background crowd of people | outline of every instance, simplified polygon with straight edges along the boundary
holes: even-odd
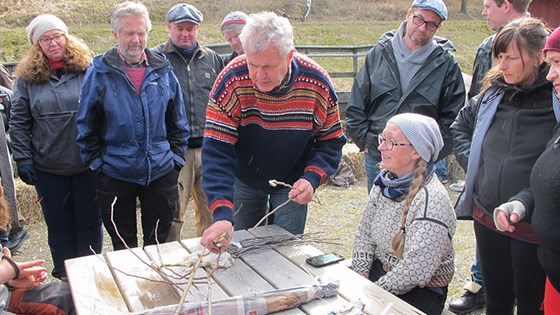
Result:
[[[0,99],[4,115],[0,121],[0,172],[4,194],[0,194],[0,230],[4,249],[0,255],[0,309],[40,314],[26,300],[42,304],[42,314],[74,313],[63,261],[103,250],[103,226],[110,236],[114,250],[180,240],[188,202],[193,198],[195,232],[202,245],[213,251],[225,251],[235,230],[248,229],[273,210],[274,214],[260,224],[275,224],[296,235],[304,232],[308,206],[318,188],[337,170],[347,138],[341,124],[337,95],[328,73],[315,61],[295,50],[293,30],[289,20],[269,11],[249,15],[236,10],[223,18],[220,30],[233,52],[223,58],[197,40],[205,17],[195,6],[179,2],[165,14],[169,40],[151,49],[146,46],[152,25],[147,8],[139,2],[122,2],[112,12],[111,25],[115,46],[96,57],[83,41],[71,35],[65,22],[50,13],[36,16],[26,28],[30,49],[15,70],[15,84],[5,69],[0,69]],[[449,17],[444,0],[413,0],[399,28],[384,34],[369,52],[353,83],[346,114],[346,134],[363,151],[369,197],[355,237],[351,268],[427,314],[441,314],[445,306],[449,284],[454,274],[454,235],[458,218],[473,220],[477,249],[471,280],[462,297],[449,303],[449,310],[460,315],[485,306],[487,314],[560,314],[560,242],[555,227],[559,221],[558,174],[554,163],[560,140],[557,108],[560,87],[560,29],[550,33],[543,22],[527,15],[528,0],[484,0],[482,13],[495,33],[481,43],[477,51],[471,88],[467,93],[452,41],[435,35]],[[10,250],[17,250],[29,235],[16,205],[12,156],[22,181],[35,187],[48,230],[48,242],[54,265],[52,276],[63,281],[42,285],[47,273],[39,261],[19,263],[12,260]],[[447,181],[442,167],[448,154],[454,154],[466,173],[464,190],[454,208],[442,181]],[[137,199],[139,203],[143,240],[137,241]],[[272,179],[285,185],[269,185]]]

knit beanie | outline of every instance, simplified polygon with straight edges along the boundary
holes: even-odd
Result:
[[[402,113],[392,117],[388,122],[397,125],[415,149],[426,162],[436,161],[440,151],[443,147],[443,141],[438,124],[433,118],[419,114],[413,113]]]
[[[234,11],[229,13],[228,13],[223,20],[221,26],[221,30],[223,30],[224,26],[232,24],[246,24],[246,21],[248,17],[248,15],[241,11]]]
[[[549,51],[559,51],[560,53],[560,27],[558,27],[550,34],[546,42],[545,46],[543,50],[544,52]]]
[[[34,18],[26,28],[27,36],[30,43],[34,45],[44,33],[53,30],[59,30],[68,35],[68,28],[66,24],[62,20],[55,16],[50,14],[43,14],[45,15],[40,15]]]

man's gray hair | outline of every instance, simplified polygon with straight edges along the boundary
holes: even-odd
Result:
[[[146,22],[147,27],[147,31],[150,32],[152,28],[152,24],[150,19],[148,10],[146,6],[140,3],[127,1],[119,4],[114,10],[111,18],[111,22],[112,30],[116,32],[120,32],[120,22],[121,18],[127,16],[134,17],[139,16],[143,17]]]
[[[263,12],[249,15],[247,22],[242,31],[239,37],[245,52],[259,53],[265,49],[272,43],[276,46],[283,57],[288,55],[289,52],[294,49],[293,34],[292,26],[287,18],[278,16],[278,15],[272,12]]]

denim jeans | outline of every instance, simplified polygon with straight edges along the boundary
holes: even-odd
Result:
[[[89,248],[91,246],[96,253],[100,253],[102,249],[103,237],[102,224],[100,211],[96,204],[96,193],[93,179],[85,172],[70,176],[64,176],[47,173],[37,170],[37,181],[35,186],[47,227],[48,231],[48,242],[53,260],[54,267],[52,273],[53,277],[60,278],[66,276],[64,260],[92,254]]]
[[[446,159],[444,158],[435,164],[435,168],[436,168],[435,172],[437,176],[440,181],[447,180],[448,180],[448,170],[446,166]]]
[[[365,170],[367,179],[368,193],[368,195],[373,186],[374,179],[375,179],[380,171],[379,166],[380,161],[376,160],[367,153],[365,153],[365,158],[364,156],[365,164]]]
[[[288,200],[288,194],[291,188],[278,188],[269,193],[252,188],[236,178],[234,184],[234,207],[236,212],[234,215],[234,228],[237,230],[252,228],[257,222],[269,212]],[[304,231],[307,213],[307,205],[301,205],[290,200],[288,203],[277,210],[273,215],[273,220],[267,220],[260,225],[275,224],[294,234],[302,234]]]
[[[478,249],[478,245],[475,248],[475,260],[471,266],[471,275],[472,281],[476,282],[478,284],[483,285],[483,280],[482,269],[480,265],[480,254]]]

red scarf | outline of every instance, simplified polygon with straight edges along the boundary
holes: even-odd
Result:
[[[47,57],[50,66],[54,69],[57,70],[62,69],[64,68],[64,64],[63,60],[55,60],[48,58]]]

